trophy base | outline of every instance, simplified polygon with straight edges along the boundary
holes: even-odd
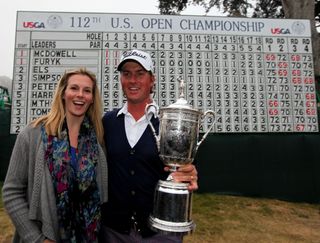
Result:
[[[167,234],[174,235],[186,235],[190,233],[192,233],[195,228],[195,223],[194,225],[193,221],[188,222],[178,223],[167,221],[166,221],[150,216],[149,219],[149,224],[151,229],[162,234],[164,234],[169,235]]]
[[[155,191],[154,204],[153,213],[149,217],[149,224],[150,228],[160,233],[166,234],[183,235],[187,234],[195,229],[195,225],[191,219],[192,199],[192,193],[188,191],[188,183],[181,183],[170,181],[164,181],[160,180]]]

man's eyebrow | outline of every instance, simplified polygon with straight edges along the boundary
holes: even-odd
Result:
[[[148,72],[143,68],[139,69],[132,71],[124,69],[120,71],[122,72],[139,72],[143,71]]]

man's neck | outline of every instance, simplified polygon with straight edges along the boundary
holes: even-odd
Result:
[[[128,102],[127,104],[128,108],[128,112],[133,116],[136,121],[138,121],[144,114],[145,116],[145,109],[146,105],[152,102],[151,98],[150,100],[146,101],[147,102],[137,103],[138,104]]]

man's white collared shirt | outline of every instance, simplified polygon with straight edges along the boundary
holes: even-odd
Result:
[[[153,114],[156,118],[157,116],[157,112],[158,108],[157,104],[153,101],[152,104],[157,107],[156,108],[152,107],[148,110],[147,119],[145,115],[143,115],[137,122],[134,118],[128,111],[127,107],[127,103],[121,108],[117,114],[118,117],[120,114],[124,114],[125,128],[127,139],[132,149],[135,146],[139,140],[147,127],[149,123],[147,122],[152,118]]]

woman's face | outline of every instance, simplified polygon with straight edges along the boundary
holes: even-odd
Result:
[[[88,76],[80,74],[75,74],[71,76],[70,75],[66,89],[64,93],[63,98],[65,102],[65,108],[67,117],[73,117],[71,116],[80,117],[84,117],[85,114],[90,106],[93,102],[93,82]]]

